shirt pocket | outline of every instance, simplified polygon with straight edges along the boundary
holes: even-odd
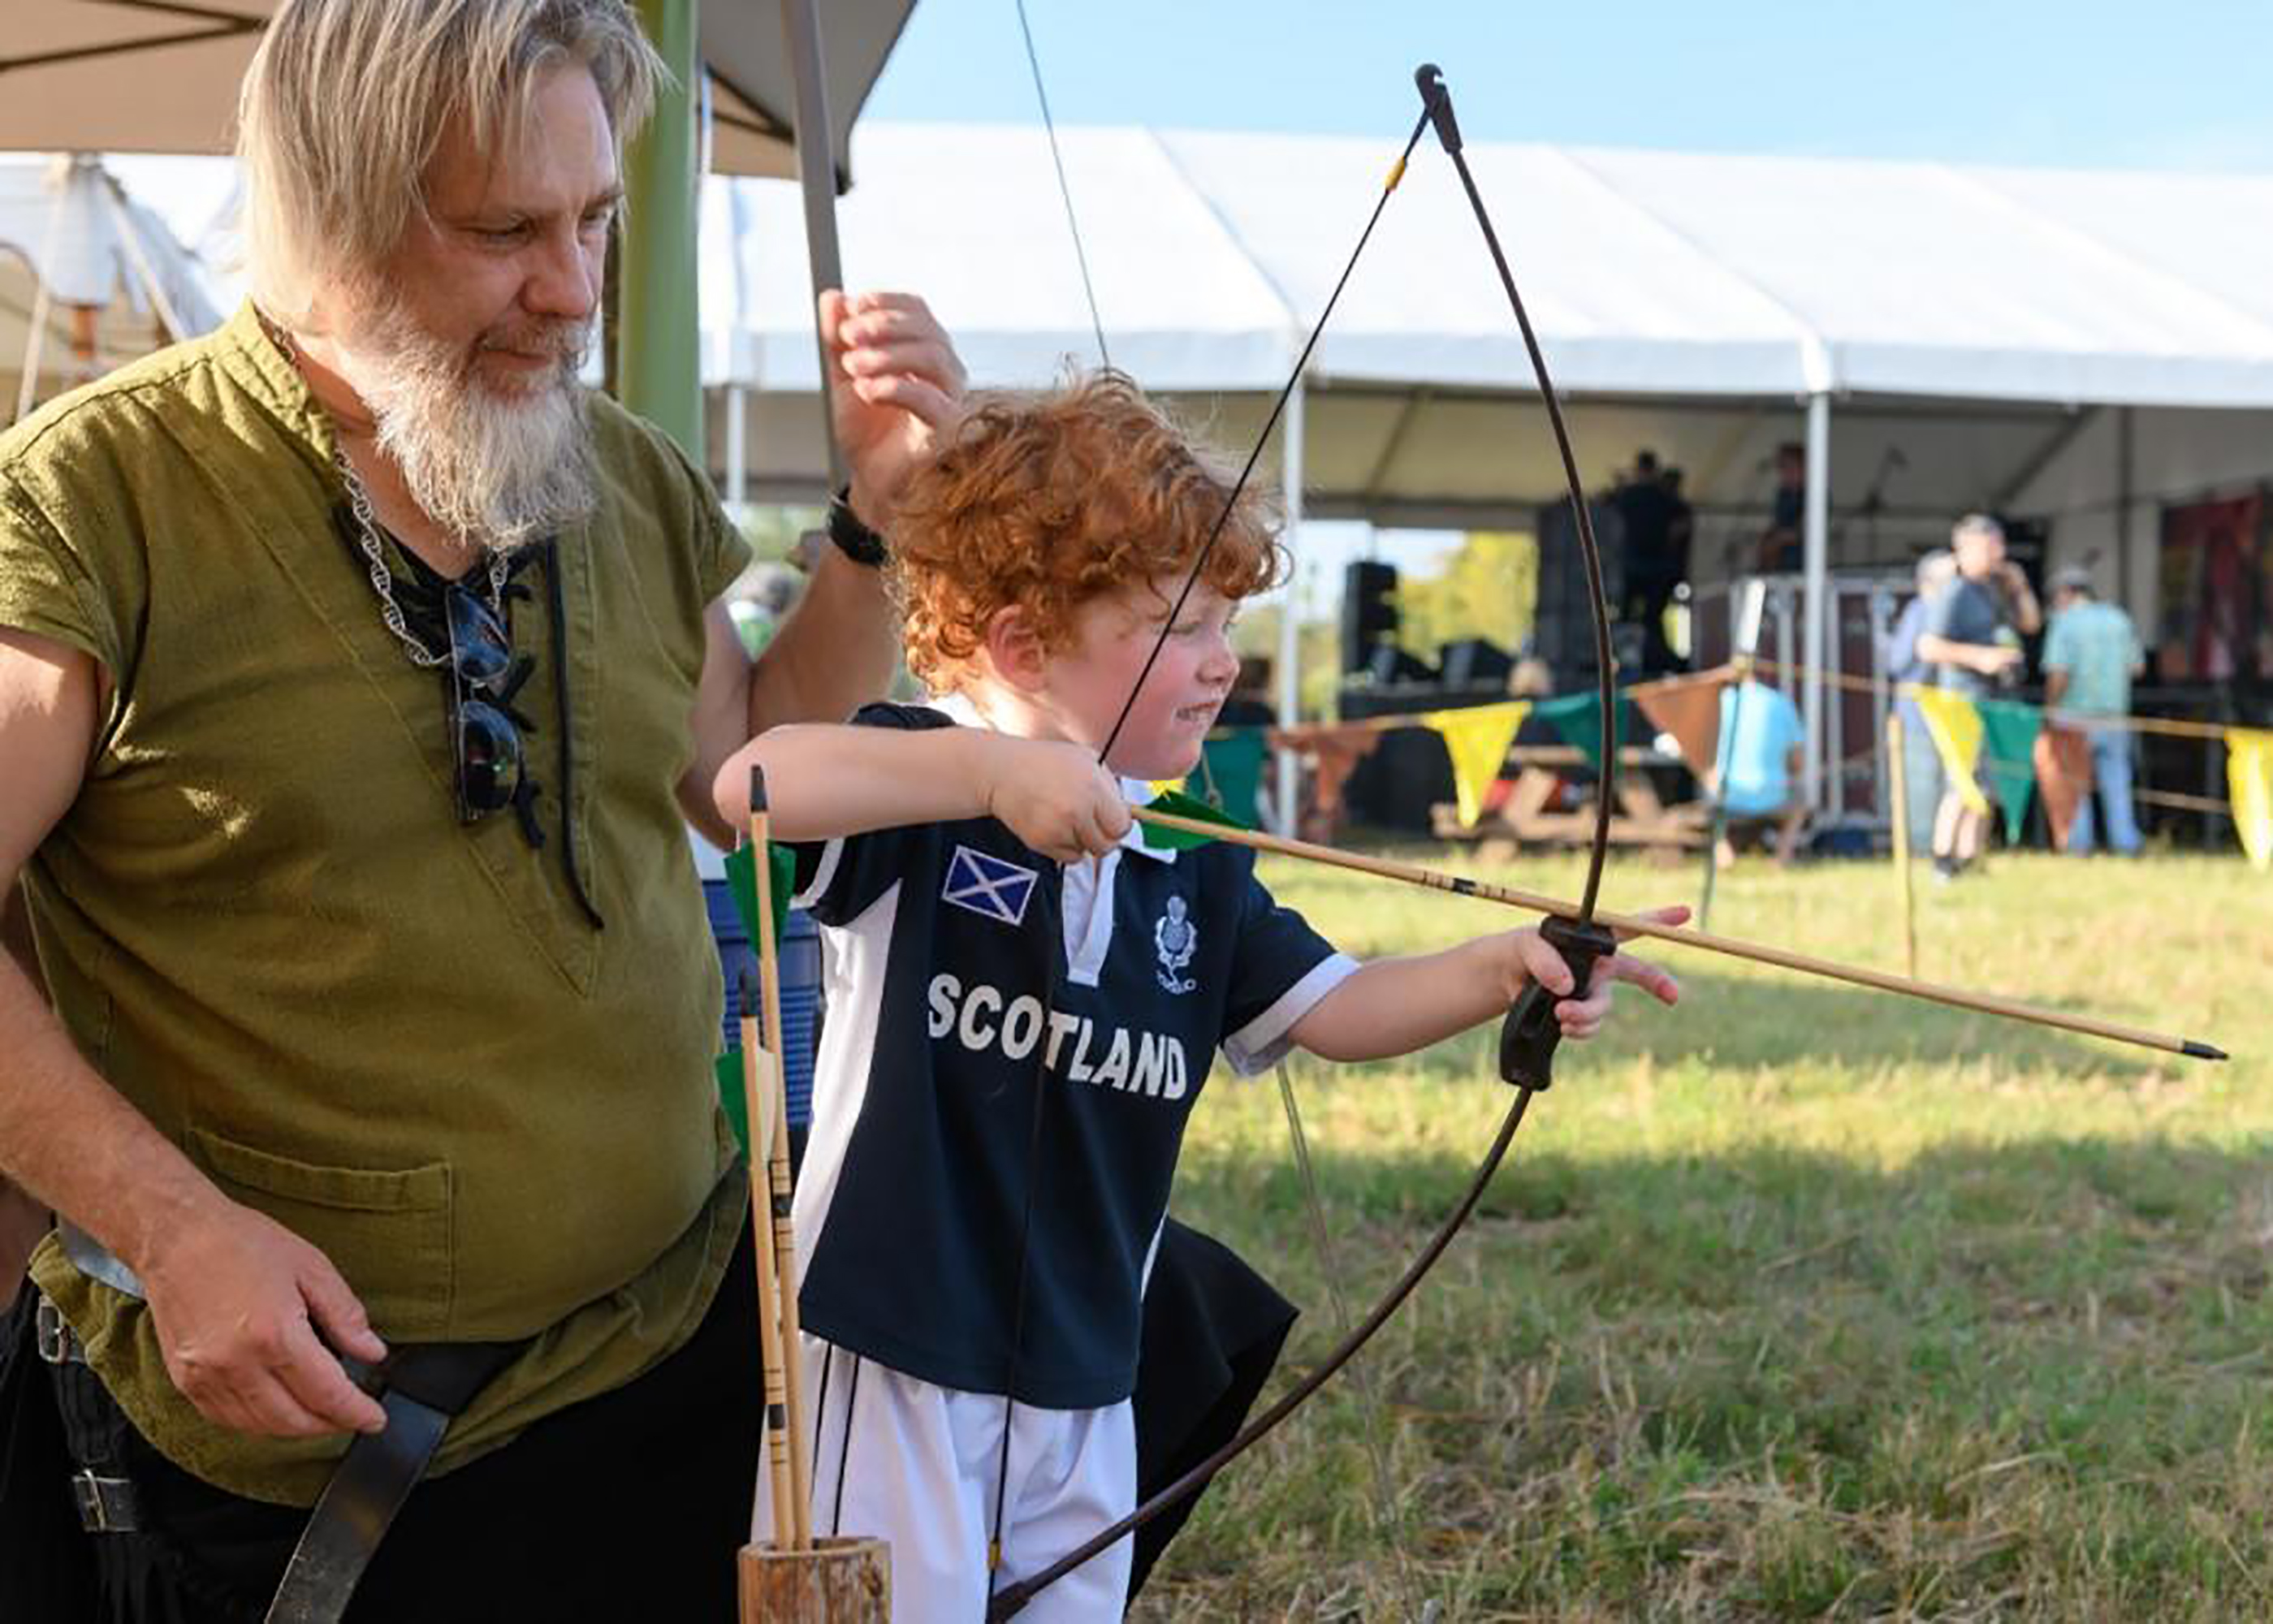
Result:
[[[379,1335],[389,1341],[435,1340],[446,1332],[453,1298],[452,1169],[446,1162],[399,1170],[374,1170],[310,1163],[247,1146],[200,1128],[190,1133],[190,1153],[226,1195],[266,1215],[323,1252],[354,1291]]]

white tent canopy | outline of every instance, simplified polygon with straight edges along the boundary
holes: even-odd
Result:
[[[2003,422],[2017,464],[2064,418],[2089,405],[2273,408],[2273,178],[2036,171],[1858,161],[1739,158],[1472,143],[1468,152],[1564,392],[1585,403],[1690,402],[1729,411],[1830,393],[1844,410],[1950,406],[1949,423]],[[1348,139],[1078,128],[1060,135],[1114,361],[1160,392],[1265,393],[1277,387],[1370,206],[1392,150]],[[1093,362],[1096,349],[1045,141],[1039,130],[875,124],[858,134],[863,185],[843,204],[844,258],[854,285],[919,288],[950,327],[979,382],[1037,382],[1068,355]],[[1417,153],[1311,363],[1312,435],[1325,396],[1376,397],[1369,449],[1382,454],[1416,391],[1447,413],[1531,392],[1520,343],[1449,163],[1426,145]],[[705,381],[775,394],[815,389],[796,199],[784,187],[713,183],[704,218]],[[1555,493],[1549,459],[1527,459],[1538,477],[1497,478],[1472,493],[1426,478],[1386,480],[1383,494],[1408,500],[1541,499]],[[761,447],[760,478],[808,473]],[[1337,487],[1312,446],[1313,484]],[[1368,450],[1366,427],[1352,426],[1352,456]]]
[[[151,209],[131,199],[111,174],[90,157],[0,158],[0,422],[13,415],[25,393],[42,400],[176,337],[192,336],[217,324],[219,317],[204,268]],[[36,374],[27,393],[22,378],[27,361]]]

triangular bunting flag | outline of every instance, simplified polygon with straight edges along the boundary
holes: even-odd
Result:
[[[1635,693],[1633,699],[1654,730],[1671,736],[1685,765],[1701,779],[1716,768],[1721,690],[1731,679],[1725,670],[1674,681],[1653,683],[1647,692]]]
[[[2225,733],[2228,758],[2229,790],[2236,827],[2251,864],[2261,872],[2273,868],[2273,731],[2250,729],[2230,729]]]
[[[2003,814],[2007,845],[2020,842],[2034,789],[2033,746],[2042,724],[2042,713],[2037,707],[2014,700],[1984,700],[1977,701],[1991,782]]]
[[[1442,736],[1451,758],[1459,821],[1463,827],[1473,827],[1481,817],[1484,795],[1497,777],[1520,724],[1531,707],[1529,700],[1514,700],[1485,706],[1439,710],[1423,714],[1418,720]]]
[[[1579,750],[1591,768],[1600,776],[1604,767],[1599,758],[1602,730],[1600,694],[1592,692],[1538,700],[1533,705],[1534,713],[1550,723],[1568,745]],[[1624,745],[1623,705],[1616,707],[1614,748]]]
[[[1921,685],[1905,689],[1917,704],[1944,767],[1946,778],[1970,810],[1985,816],[1991,809],[1975,778],[1983,736],[1982,716],[1969,698],[1954,691]]]

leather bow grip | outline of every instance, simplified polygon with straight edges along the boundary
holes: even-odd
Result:
[[[1573,993],[1559,996],[1534,980],[1512,1004],[1502,1029],[1499,1053],[1500,1076],[1509,1084],[1542,1093],[1552,1086],[1552,1059],[1563,1036],[1556,1011],[1569,997],[1584,997],[1597,962],[1617,953],[1617,939],[1606,926],[1550,915],[1541,923],[1541,936],[1559,953],[1572,975]]]

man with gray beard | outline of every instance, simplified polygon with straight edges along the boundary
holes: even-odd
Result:
[[[23,887],[47,989],[0,955],[0,1304],[34,1242],[16,1360],[0,1345],[0,1402],[51,1374],[70,1435],[70,1481],[14,1482],[0,1448],[0,1590],[63,1547],[35,1532],[74,1500],[97,1566],[95,1598],[57,1588],[0,1615],[258,1619],[300,1545],[277,1616],[334,1616],[362,1569],[355,1616],[393,1620],[729,1617],[760,1433],[746,1192],[710,1080],[720,988],[685,822],[727,844],[707,788],[727,755],[776,721],[841,717],[883,687],[895,654],[875,549],[905,474],[956,414],[962,369],[922,303],[901,295],[828,296],[821,311],[851,487],[802,604],[752,669],[720,600],[746,557],[703,475],[659,432],[579,383],[620,193],[619,158],[663,71],[620,0],[284,0],[249,71],[240,111],[252,300],[227,326],[57,401],[0,438],[0,896]]]

